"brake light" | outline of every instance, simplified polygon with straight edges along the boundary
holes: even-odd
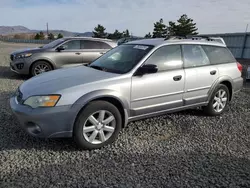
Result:
[[[240,72],[242,72],[243,68],[241,64],[237,62],[237,66]]]

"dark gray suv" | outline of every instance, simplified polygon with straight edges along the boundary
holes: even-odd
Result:
[[[54,41],[39,48],[30,49],[26,49],[13,52],[10,56],[11,60],[10,66],[11,70],[19,74],[24,74],[33,76],[59,68],[81,65],[82,64],[88,64],[92,62],[106,52],[111,49],[118,45],[117,43],[107,39],[92,38],[86,37],[72,37],[70,38],[66,38],[58,39]]]

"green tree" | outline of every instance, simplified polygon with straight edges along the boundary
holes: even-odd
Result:
[[[53,33],[49,33],[48,38],[50,40],[54,40],[54,34]]]
[[[167,35],[167,26],[163,23],[163,19],[160,19],[158,22],[154,23],[153,38],[165,38]]]
[[[130,33],[128,29],[126,29],[123,33],[123,37],[130,37]]]
[[[39,38],[40,40],[44,40],[45,38],[44,33],[41,31],[39,34],[40,37]]]
[[[39,33],[37,33],[34,38],[35,40],[39,40],[40,38],[40,37]]]
[[[152,36],[150,32],[147,34],[146,34],[144,38],[152,38]]]
[[[94,36],[92,37],[99,38],[106,38],[107,37],[107,33],[105,32],[106,28],[103,26],[99,24],[98,23],[97,27],[95,27],[93,32]]]
[[[63,36],[60,32],[57,37],[59,40],[59,38],[63,38]]]
[[[110,39],[119,39],[123,37],[123,33],[122,33],[117,30],[114,31],[116,32],[108,34],[107,38]]]
[[[198,28],[196,28],[196,23],[193,22],[193,19],[189,18],[188,17],[186,14],[183,14],[177,21],[177,23],[170,21],[169,24],[168,30],[170,35],[181,36],[193,35],[197,35],[199,33],[197,32]]]

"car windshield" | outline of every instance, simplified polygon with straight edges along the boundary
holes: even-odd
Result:
[[[105,54],[100,57],[88,66],[90,67],[105,71],[122,74],[126,73],[133,69],[138,63],[153,47],[153,46],[146,45],[128,44],[123,44],[109,51]]]
[[[58,39],[54,41],[47,44],[41,47],[44,48],[53,48],[65,41],[64,39]]]

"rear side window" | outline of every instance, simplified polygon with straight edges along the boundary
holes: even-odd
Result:
[[[224,47],[210,46],[204,46],[206,45],[202,46],[210,60],[211,64],[214,64],[229,63],[237,61],[235,59],[228,49]]]
[[[161,47],[154,52],[146,61],[145,64],[152,64],[157,65],[158,69],[158,71],[164,71],[177,69],[182,68],[183,62],[182,63],[181,53],[181,49],[180,45],[167,45],[169,46],[165,46]]]
[[[207,65],[211,65],[210,64],[209,60],[206,54],[200,45],[182,45],[183,51],[184,66],[185,68],[194,67],[198,67]]]
[[[84,40],[82,41],[81,42],[81,49],[112,49],[110,48],[112,47],[107,44],[103,42],[98,41]]]

